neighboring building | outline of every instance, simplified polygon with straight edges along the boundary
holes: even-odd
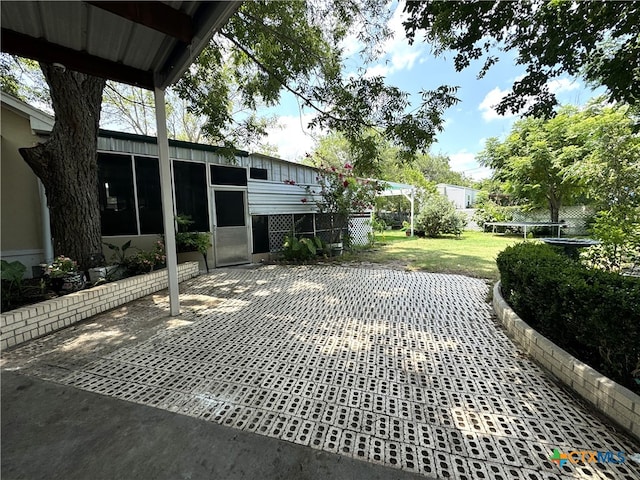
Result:
[[[212,232],[212,246],[208,256],[215,266],[249,263],[281,250],[285,235],[293,231],[301,235],[315,235],[328,240],[328,224],[326,216],[317,213],[314,203],[301,201],[306,195],[304,185],[316,185],[317,171],[310,167],[264,155],[238,151],[233,159],[223,156],[218,147],[181,141],[169,140],[175,213],[189,215],[198,231]],[[98,142],[99,192],[103,241],[120,245],[131,239],[134,246],[149,250],[163,230],[157,145],[154,137],[100,130]],[[46,197],[39,181],[18,153],[18,148],[30,146],[45,139],[53,124],[53,118],[15,98],[2,94],[2,198],[0,256],[7,260],[18,260],[29,267],[52,259],[52,253]],[[370,212],[364,212],[350,220],[350,233],[354,243],[365,244],[368,240]],[[108,260],[111,253],[107,248],[105,254]]]
[[[479,190],[468,187],[440,183],[436,185],[437,192],[448,198],[454,204],[457,209],[466,209],[474,207]]]

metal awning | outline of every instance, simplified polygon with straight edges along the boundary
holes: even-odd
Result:
[[[221,28],[242,2],[176,1],[123,2],[73,1],[4,1],[0,2],[2,24],[1,50],[5,52],[49,63],[60,63],[69,69],[149,89],[165,88],[178,80],[207,44],[215,32]]]
[[[61,1],[12,1],[2,0],[0,4],[1,32],[0,49],[4,52],[52,64],[57,62],[68,69],[153,90],[155,95],[163,211],[166,245],[171,315],[179,314],[179,305],[174,221],[164,95],[164,89],[179,79],[190,66],[210,40],[242,3],[241,1],[142,1],[137,2]]]
[[[393,182],[383,181],[384,189],[376,194],[379,196],[383,197],[392,196],[404,196],[410,201],[410,228],[411,236],[414,236],[414,220],[416,187],[412,185]]]

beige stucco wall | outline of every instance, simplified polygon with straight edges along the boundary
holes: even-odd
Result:
[[[1,113],[0,121],[1,143],[1,161],[0,165],[1,179],[1,214],[0,249],[3,255],[7,252],[11,254],[16,251],[39,250],[43,248],[42,242],[41,211],[37,178],[18,152],[19,148],[32,146],[36,144],[38,139],[32,132],[28,118],[19,115],[3,107]]]

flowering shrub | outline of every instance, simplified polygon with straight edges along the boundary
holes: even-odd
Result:
[[[379,181],[357,178],[353,173],[353,166],[347,163],[341,168],[331,167],[321,167],[317,177],[318,186],[305,188],[307,195],[300,199],[302,203],[314,202],[320,213],[329,214],[330,221],[331,243],[340,242],[343,230],[347,228],[348,219],[351,214],[364,211],[372,207],[377,193],[383,189]],[[293,185],[292,181],[284,181]]]
[[[125,259],[124,263],[128,271],[133,275],[138,274],[151,272],[155,269],[163,267],[166,262],[165,247],[162,240],[158,240],[154,246],[154,250],[147,251],[141,250],[135,254]]]
[[[54,259],[53,263],[48,267],[47,272],[50,278],[57,278],[64,277],[65,275],[77,273],[78,266],[76,261],[75,261],[70,258],[63,255],[60,255]]]

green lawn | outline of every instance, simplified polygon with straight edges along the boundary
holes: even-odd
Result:
[[[373,250],[347,256],[344,260],[349,259],[380,263],[393,264],[413,270],[423,270],[442,273],[454,273],[496,281],[499,275],[495,262],[496,255],[506,247],[522,241],[522,237],[500,235],[475,231],[465,231],[459,238],[448,235],[441,238],[427,238],[407,237],[403,231],[386,231],[383,235],[376,235],[377,244]]]

